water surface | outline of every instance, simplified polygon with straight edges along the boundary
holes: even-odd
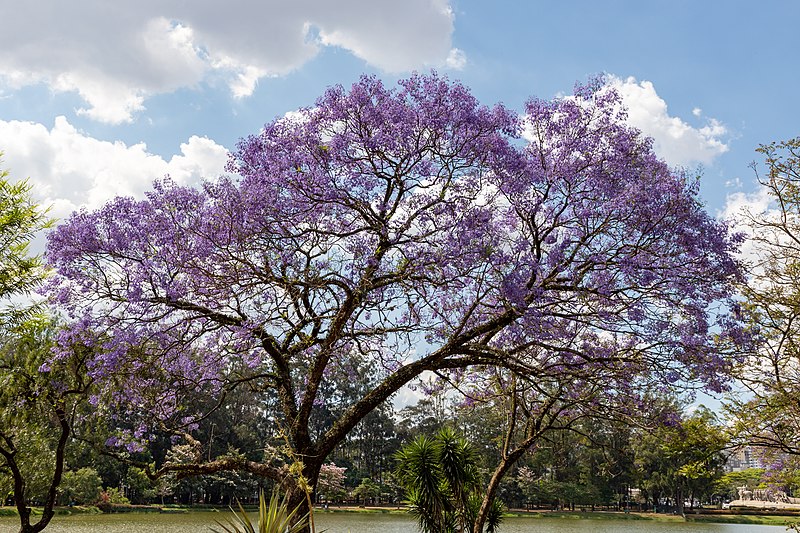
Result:
[[[522,517],[518,518],[507,518],[500,530],[503,533],[782,533],[786,530],[781,526],[773,526],[646,521],[642,520],[593,520]],[[208,532],[222,513],[208,512],[193,512],[184,514],[113,514],[56,516],[44,533],[134,533],[147,532],[170,533],[189,533]],[[404,515],[341,513],[320,514],[316,515],[317,530],[329,533],[417,533],[414,518]],[[0,522],[0,533],[16,533],[18,525],[17,517],[1,517]]]

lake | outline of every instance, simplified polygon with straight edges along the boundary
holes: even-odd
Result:
[[[501,529],[501,533],[782,533],[786,530],[781,526],[771,526],[644,521],[632,520],[593,520],[532,518],[507,518]],[[57,516],[45,530],[46,533],[136,533],[152,531],[162,533],[197,533],[210,530],[219,514],[212,512],[195,512],[184,514],[112,514]],[[401,515],[319,513],[317,517],[317,530],[329,533],[413,533],[417,531],[413,518]],[[17,517],[1,517],[0,522],[0,533],[15,533],[18,529]]]

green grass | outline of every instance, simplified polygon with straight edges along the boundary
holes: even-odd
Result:
[[[800,522],[800,516],[724,514],[687,514],[685,519],[676,515],[630,512],[630,513],[606,511],[587,512],[577,511],[511,511],[504,516],[527,518],[534,520],[544,518],[555,518],[569,520],[634,520],[668,522],[692,522],[784,526],[794,523]],[[407,514],[407,510],[403,508],[388,507],[384,508],[344,507],[331,506],[327,509],[320,507],[315,508],[315,513],[391,514],[396,515]],[[56,509],[57,514],[63,515],[76,514],[89,514],[100,513],[99,509],[93,506],[76,506],[72,507],[60,507]],[[193,507],[172,505],[162,508],[161,513],[180,513],[218,510],[207,506]],[[17,511],[14,507],[0,507],[0,516],[17,516]],[[41,508],[34,508],[33,513],[37,516],[41,514]],[[136,512],[135,507],[128,512]]]
[[[362,507],[337,507],[329,506],[329,508],[317,507],[314,508],[314,514],[337,513],[351,513],[374,514],[407,514],[409,510],[402,508],[399,509],[395,508],[380,508],[372,507],[368,508]]]
[[[54,511],[56,515],[89,514],[97,514],[101,513],[100,509],[95,506],[73,506],[71,507],[56,507]],[[17,516],[18,514],[15,507],[0,507],[0,516]],[[42,512],[42,508],[38,507],[32,507],[32,516],[41,516]]]
[[[545,511],[543,512],[509,512],[506,516],[541,518],[579,519],[588,520],[639,520],[665,522],[690,522],[719,523],[784,526],[800,521],[800,517],[771,515],[711,514],[706,515],[696,514],[687,514],[685,518],[677,515],[668,514],[608,512],[604,511],[598,512],[591,512]]]
[[[716,514],[711,515],[687,514],[685,518],[678,515],[631,512],[597,511],[593,512],[589,511],[512,511],[505,513],[505,517],[516,517],[533,519],[550,518],[570,520],[625,520],[671,522],[695,522],[763,525],[778,525],[783,526],[800,521],[800,517],[769,515]],[[397,514],[406,514],[408,510],[393,508],[335,507],[331,506],[327,509],[319,507],[315,508],[315,514],[323,513]]]
[[[721,523],[740,524],[785,526],[789,524],[800,522],[800,517],[771,515],[744,515],[739,514],[735,515],[687,515],[687,521],[711,523]]]
[[[505,516],[519,517],[542,518],[578,519],[587,520],[655,520],[654,515],[650,515],[637,513],[612,512],[606,511],[601,512],[565,511],[531,511],[529,512],[507,512]]]

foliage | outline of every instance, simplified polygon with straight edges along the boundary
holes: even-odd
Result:
[[[222,531],[212,528],[216,533],[293,533],[301,531],[307,524],[307,516],[295,518],[299,510],[299,506],[290,511],[287,496],[279,501],[279,493],[277,487],[273,491],[268,504],[262,490],[259,496],[259,512],[257,529],[253,525],[249,518],[247,513],[239,503],[237,512],[232,509],[233,519],[227,518],[225,523],[217,522]]]
[[[157,487],[155,483],[147,477],[144,471],[135,467],[128,468],[125,481],[128,498],[133,504],[144,504],[153,499],[157,493]]]
[[[51,223],[47,216],[46,210],[40,208],[31,200],[31,185],[24,180],[13,183],[8,180],[9,172],[0,169],[0,304],[7,304],[0,311],[0,323],[10,320],[17,322],[31,317],[32,307],[25,308],[18,305],[11,306],[7,300],[12,297],[29,294],[44,278],[46,273],[40,257],[29,253],[29,242],[42,230],[50,227]]]
[[[471,531],[478,511],[477,507],[482,498],[480,494],[481,484],[475,450],[465,439],[449,428],[443,428],[434,437],[420,436],[397,452],[396,476],[405,489],[411,511],[417,516],[420,529],[426,533]],[[500,524],[501,508],[498,501],[487,525],[489,531],[495,531]]]
[[[661,427],[657,431],[643,435],[638,447],[636,460],[640,471],[640,487],[655,503],[662,497],[671,497],[675,503],[679,513],[683,514],[683,502],[687,498],[692,504],[709,496],[715,491],[716,485],[723,474],[723,466],[725,462],[723,451],[729,444],[726,433],[716,420],[715,415],[702,406],[684,419]]]
[[[562,509],[568,507],[572,507],[576,504],[598,504],[607,501],[602,499],[598,487],[579,478],[574,478],[574,481],[566,480],[559,480],[554,476],[537,476],[527,467],[521,467],[517,475],[518,481],[521,485],[525,496],[532,502],[539,504],[551,504],[557,501],[557,508]]]
[[[51,360],[55,326],[47,321],[29,319],[25,322],[0,334],[0,463],[0,469],[9,475],[13,496],[21,522],[21,532],[33,532],[42,530],[52,517],[57,498],[57,490],[63,475],[66,451],[77,409],[91,383],[86,374],[87,351],[82,347],[76,346],[64,351],[62,358]],[[32,502],[43,505],[42,517],[34,524],[30,523]]]
[[[122,490],[118,487],[109,487],[100,493],[100,503],[104,505],[129,505],[131,502],[124,494]]]
[[[323,461],[369,413],[427,371],[477,394],[485,382],[493,393],[514,374],[537,406],[540,382],[561,411],[569,409],[576,389],[585,407],[602,398],[638,400],[647,386],[685,384],[721,390],[742,336],[735,315],[727,312],[739,268],[732,256],[738,242],[701,207],[696,179],[668,168],[652,151],[652,142],[627,125],[619,94],[597,82],[577,87],[574,96],[549,101],[531,99],[520,116],[501,106],[482,107],[464,86],[433,74],[401,80],[394,90],[367,76],[348,89],[333,86],[311,107],[266,125],[261,133],[242,140],[230,160],[228,175],[194,189],[159,180],[143,201],[118,197],[96,211],[77,212],[49,236],[47,258],[57,272],[46,293],[73,322],[64,337],[94,338],[93,374],[102,385],[102,411],[123,414],[129,425],[111,444],[141,451],[155,431],[170,432],[190,446],[209,411],[222,408],[236,388],[261,392],[261,402],[278,412],[270,420],[275,454],[259,458],[196,447],[191,462],[139,464],[155,476],[171,472],[200,475],[233,468],[282,482],[301,457],[303,472],[292,479],[315,487]],[[498,480],[538,434],[534,429],[516,443],[494,479]],[[300,485],[290,488],[294,504],[306,496]],[[518,426],[536,427],[538,410]],[[499,480],[486,492],[490,502]]]
[[[63,473],[66,447],[69,441],[74,410],[89,384],[85,374],[86,351],[74,345],[64,345],[61,357],[51,361],[51,349],[54,343],[55,325],[46,318],[38,305],[26,303],[27,297],[47,275],[40,257],[29,254],[29,244],[36,234],[50,225],[45,212],[31,201],[31,187],[25,181],[10,183],[7,171],[0,171],[0,304],[5,306],[0,311],[0,480],[8,487],[19,515],[21,533],[31,533],[43,530],[52,518]],[[42,515],[35,523],[31,523],[33,501],[43,505]]]
[[[717,482],[716,492],[720,494],[724,499],[733,500],[740,498],[738,491],[740,487],[745,487],[749,490],[753,490],[764,486],[764,477],[765,471],[761,468],[749,468],[739,471],[726,472]]]
[[[317,485],[317,489],[318,495],[322,496],[328,501],[335,500],[344,496],[345,492],[344,481],[346,468],[340,467],[333,463],[327,463],[322,465]]]
[[[518,469],[515,478],[528,502],[562,508],[578,505],[621,505],[627,501],[629,488],[633,486],[635,474],[633,450],[633,442],[638,439],[636,431],[621,421],[594,419],[583,419],[570,426],[568,430],[552,429],[544,434],[521,462],[525,464]]]
[[[81,505],[94,504],[99,500],[102,489],[102,480],[95,469],[88,467],[84,467],[77,470],[72,470],[65,472],[61,483],[59,499],[62,505]]]
[[[800,137],[791,140],[761,146],[757,151],[765,157],[767,173],[759,176],[759,181],[772,202],[764,212],[746,212],[755,254],[748,284],[743,289],[746,312],[753,330],[761,342],[757,354],[740,366],[739,377],[747,387],[745,396],[730,405],[730,410],[739,420],[737,428],[741,441],[758,446],[776,448],[785,453],[800,455],[800,335],[798,328],[800,313]]]
[[[352,496],[358,500],[366,501],[380,496],[380,486],[370,478],[363,478],[357,487],[353,491]]]

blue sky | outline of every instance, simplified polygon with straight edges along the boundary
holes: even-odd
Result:
[[[501,102],[518,111],[530,95],[548,98],[570,92],[575,83],[604,72],[625,96],[633,123],[655,138],[658,153],[671,164],[702,168],[701,197],[712,213],[721,214],[745,204],[765,204],[748,164],[759,157],[753,151],[759,144],[800,135],[799,79],[800,3],[794,0],[731,1],[715,0],[627,0],[554,2],[493,0],[403,0],[278,1],[274,0],[98,2],[87,0],[0,1],[4,37],[0,53],[0,148],[4,153],[2,165],[16,178],[30,177],[37,199],[62,218],[79,206],[95,207],[117,194],[140,195],[154,179],[168,173],[179,183],[193,183],[221,172],[227,149],[277,116],[312,103],[330,84],[352,84],[362,73],[375,74],[390,84],[414,70],[435,69],[465,83],[483,103]]]

